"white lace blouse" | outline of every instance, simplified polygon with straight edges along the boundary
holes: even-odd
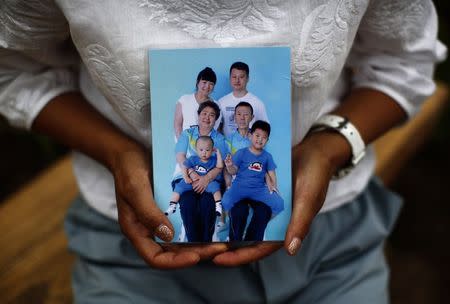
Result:
[[[436,40],[437,24],[435,10],[430,0],[313,0],[309,1],[259,0],[232,1],[206,0],[170,0],[107,0],[99,1],[77,0],[3,0],[0,6],[0,112],[15,126],[29,128],[39,112],[53,96],[78,88],[100,112],[126,133],[148,146],[151,135],[147,52],[149,48],[186,48],[262,46],[287,45],[291,47],[293,130],[292,145],[299,142],[319,115],[333,108],[349,86],[375,88],[393,97],[409,115],[414,115],[423,100],[435,90],[432,78],[434,63],[445,57],[445,47]],[[81,192],[89,204],[106,216],[117,218],[112,175],[101,165],[81,153],[74,153],[74,168]],[[347,177],[331,184],[322,212],[335,208],[350,200],[361,192],[373,172],[374,156],[370,152],[361,164]],[[351,75],[342,71],[353,70]]]

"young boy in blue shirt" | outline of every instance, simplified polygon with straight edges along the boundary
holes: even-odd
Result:
[[[230,187],[224,194],[222,201],[222,206],[225,211],[229,211],[238,202],[244,199],[249,199],[265,203],[272,211],[272,217],[281,212],[284,208],[284,201],[278,193],[276,176],[275,171],[276,167],[271,154],[264,149],[270,134],[270,124],[264,121],[259,120],[254,123],[250,130],[250,147],[238,150],[232,157],[228,155],[225,160],[225,165],[229,174],[236,176]],[[266,183],[266,172],[272,182]]]

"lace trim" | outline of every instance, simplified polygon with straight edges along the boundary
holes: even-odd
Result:
[[[284,17],[285,13],[275,6],[266,0],[262,1],[251,0],[241,1],[192,0],[183,1],[179,0],[157,0],[153,1],[147,0],[138,0],[139,7],[143,8],[147,8],[150,15],[149,20],[164,23],[172,24],[198,39],[202,38],[213,40],[218,43],[231,42],[255,34],[263,32],[271,32],[275,30],[276,24],[275,20]]]
[[[139,76],[131,74],[127,69],[123,62],[119,60],[106,48],[98,44],[90,44],[85,48],[86,64],[92,75],[102,86],[108,88],[102,92],[107,96],[113,107],[117,109],[119,114],[132,126],[148,129],[149,127],[150,114],[149,103],[146,97],[147,87]]]

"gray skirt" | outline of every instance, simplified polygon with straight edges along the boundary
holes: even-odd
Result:
[[[73,203],[67,215],[65,224],[70,249],[78,255],[73,272],[73,287],[75,303],[250,303],[379,303],[388,303],[388,271],[383,252],[384,241],[392,229],[401,207],[401,199],[387,189],[376,179],[372,179],[364,192],[353,201],[334,210],[317,215],[299,253],[292,258],[281,250],[260,261],[238,267],[228,268],[216,266],[210,262],[203,262],[191,268],[178,270],[164,270],[152,269],[143,262],[130,243],[121,233],[117,222],[103,216],[91,208],[80,197]]]

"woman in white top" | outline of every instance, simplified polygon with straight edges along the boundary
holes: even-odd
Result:
[[[197,124],[197,113],[198,107],[203,101],[211,100],[210,95],[212,92],[216,83],[217,79],[215,72],[209,67],[207,67],[199,72],[196,82],[196,89],[195,93],[181,96],[176,105],[174,120],[174,129],[176,138],[177,140],[183,130],[188,129],[192,126]]]
[[[355,157],[348,140],[338,132],[325,129],[308,132],[321,114],[330,112],[348,119],[367,145],[389,129],[415,114],[424,99],[434,91],[433,75],[434,65],[445,57],[445,47],[437,41],[436,13],[431,0],[225,1],[214,0],[200,1],[130,0],[92,1],[82,0],[4,0],[0,6],[0,110],[14,126],[32,129],[49,135],[74,149],[74,167],[81,194],[69,212],[66,224],[70,247],[78,256],[74,271],[73,283],[75,303],[171,303],[180,302],[287,303],[386,303],[388,273],[383,254],[383,243],[398,214],[399,200],[373,179],[374,156],[370,149],[349,175],[332,182],[331,177]],[[291,47],[292,103],[292,138],[294,178],[293,211],[284,244],[260,244],[234,249],[223,244],[180,246],[161,246],[153,240],[154,235],[168,242],[174,237],[172,226],[153,200],[151,181],[148,66],[146,58],[148,48],[190,48],[263,46],[282,45]],[[174,271],[162,271],[158,268],[187,268]]]

